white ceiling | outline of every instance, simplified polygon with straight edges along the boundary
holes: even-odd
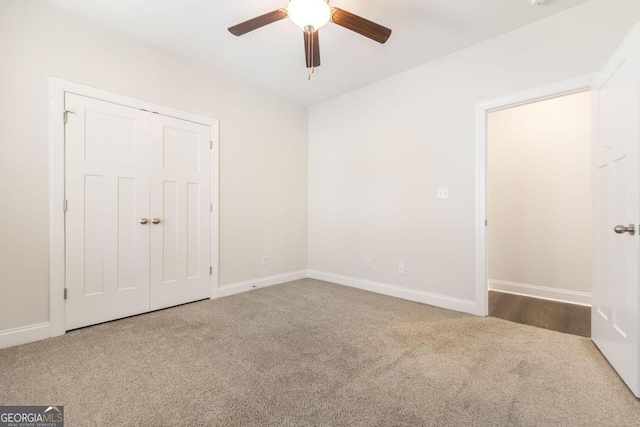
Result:
[[[548,0],[543,6],[531,7],[528,0],[332,0],[330,4],[391,28],[393,32],[388,42],[383,45],[331,23],[320,29],[321,65],[307,82],[302,31],[287,19],[269,25],[240,37],[232,36],[226,28],[254,17],[286,6],[286,0],[47,0],[52,3],[126,33],[204,63],[292,101],[308,106],[319,103],[405,70],[520,27],[588,1],[584,0]]]

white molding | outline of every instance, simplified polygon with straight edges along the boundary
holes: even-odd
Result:
[[[57,78],[50,76],[50,81],[54,83],[55,87],[63,92],[71,93],[86,97],[93,98],[97,100],[109,102],[120,105],[133,108],[140,109],[170,117],[206,125],[213,127],[217,127],[218,121],[213,119],[188,112],[130,97],[120,94],[103,90],[89,86]]]
[[[554,98],[588,90],[589,90],[597,77],[596,73],[568,80],[536,89],[522,92],[509,96],[477,104],[476,109],[476,245],[475,267],[476,277],[476,303],[480,315],[486,316],[488,312],[487,234],[485,223],[487,216],[487,124],[489,112]]]
[[[497,280],[488,280],[488,286],[489,290],[518,295],[535,298],[560,302],[591,307],[591,294],[589,293],[559,289],[527,284]]]
[[[488,316],[488,298],[487,279],[488,275],[487,254],[487,229],[486,225],[487,213],[487,196],[486,192],[487,178],[487,115],[488,111],[484,107],[478,106],[476,109],[476,133],[477,137],[476,148],[476,230],[475,234],[476,242],[475,270],[476,276],[475,293],[477,306],[483,316]]]
[[[564,96],[585,91],[590,90],[593,83],[599,75],[596,73],[563,81],[553,84],[521,92],[504,97],[479,103],[478,107],[488,112],[492,112],[532,103]]]
[[[66,316],[65,303],[63,297],[66,273],[65,260],[65,216],[63,210],[63,204],[65,197],[64,134],[63,116],[64,112],[64,83],[60,80],[51,78],[49,82],[50,109],[49,114],[49,260],[49,278],[50,332],[51,336],[59,336],[65,334]]]
[[[215,299],[218,295],[219,265],[219,124],[217,120],[159,105],[53,77],[49,78],[49,240],[50,322],[50,336],[63,335],[66,331],[65,303],[63,297],[66,279],[65,264],[65,228],[64,214],[62,209],[65,196],[64,143],[64,126],[63,121],[65,93],[71,93],[112,103],[157,113],[162,115],[205,125],[211,128],[210,136],[214,146],[211,152],[211,203],[213,203],[213,211],[211,217],[211,264],[214,273],[211,277],[211,298]]]
[[[430,293],[418,290],[351,277],[338,275],[319,271],[309,270],[308,275],[309,278],[315,279],[377,293],[410,301],[426,304],[443,308],[483,316],[482,312],[475,301],[462,299],[443,295]]]
[[[50,336],[50,323],[43,323],[9,330],[0,331],[0,349],[16,346],[33,342],[49,338]]]
[[[210,264],[214,273],[210,276],[211,294],[210,299],[217,299],[219,287],[219,196],[220,192],[219,185],[219,148],[220,142],[219,125],[218,121],[214,121],[210,126],[211,132],[211,140],[213,144],[211,151],[211,181],[210,186],[212,207],[210,217]]]
[[[257,289],[276,285],[307,278],[308,274],[307,270],[298,270],[300,271],[291,272],[258,279],[250,280],[222,286],[218,289],[218,296],[221,298]]]

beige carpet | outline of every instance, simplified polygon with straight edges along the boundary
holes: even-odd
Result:
[[[61,337],[0,351],[0,405],[64,404],[68,426],[201,426],[228,425],[417,426],[424,425],[445,426],[504,425],[549,426],[640,425],[640,405],[589,340],[492,318],[479,318],[317,281],[303,280],[212,301],[205,301],[71,332]]]

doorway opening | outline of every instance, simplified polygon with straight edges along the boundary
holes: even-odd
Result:
[[[487,121],[487,243],[489,315],[516,322],[583,336],[590,337],[591,250],[591,91],[582,91],[488,112]]]
[[[571,200],[579,200],[574,205],[587,206],[586,210],[573,214],[582,216],[587,227],[581,234],[589,243],[591,234],[591,163],[591,87],[598,75],[587,75],[478,104],[476,110],[476,207],[476,301],[478,315],[490,315],[489,295],[496,295],[513,300],[528,309],[532,302],[542,303],[529,318],[563,318],[565,314],[554,309],[557,304],[569,304],[584,315],[591,310],[591,254],[587,248],[587,260],[571,253],[573,270],[581,271],[586,280],[576,277],[569,280],[569,270],[563,260],[566,250],[558,258],[548,257],[554,252],[541,246],[542,236],[547,238],[546,245],[556,249],[563,241],[572,242],[576,233],[571,233],[572,221],[564,224],[564,231],[554,234],[552,225],[567,214],[566,210],[547,221],[543,220],[543,211]],[[513,152],[502,151],[506,166],[502,174],[507,176],[502,186],[506,192],[501,203],[507,208],[511,205],[512,211],[505,214],[508,220],[500,240],[500,234],[489,235],[499,227],[500,217],[489,216],[490,203],[498,196],[489,175],[489,167],[495,165],[495,159],[489,159],[490,150],[499,147],[496,143],[489,145],[502,118],[502,133],[506,140],[517,141],[518,135],[528,146],[529,152],[513,143],[506,147]],[[579,179],[582,184],[581,197],[571,192],[566,196],[570,184],[554,183],[564,176],[570,167],[575,169],[581,158],[583,172]],[[501,270],[494,263],[490,273],[490,262],[496,260],[495,243],[506,245],[510,241],[516,243],[516,248],[505,253],[516,258],[503,267],[509,275],[496,276]],[[576,132],[582,136],[581,155],[576,155],[566,141],[571,138],[576,139]],[[511,274],[522,267],[525,273],[537,273],[538,277]],[[570,115],[578,104],[581,114],[563,117],[564,113]],[[523,175],[533,176],[529,183],[519,182]],[[543,155],[545,149],[555,156],[546,161]],[[533,260],[538,266],[521,267],[528,260]],[[539,241],[537,246],[526,248],[533,238]],[[534,199],[527,203],[518,201],[519,196]],[[581,258],[583,271],[574,266],[580,263],[575,258]],[[509,319],[523,323],[532,323],[525,319]],[[544,230],[531,235],[535,226]],[[574,166],[563,165],[563,161],[568,162]],[[535,326],[548,327],[542,323]],[[574,147],[579,141],[572,141]],[[574,182],[579,176],[572,176]]]

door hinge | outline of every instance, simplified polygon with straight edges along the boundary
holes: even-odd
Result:
[[[213,149],[213,142],[211,139],[210,144],[210,149]]]
[[[68,292],[67,293],[67,288],[64,288],[64,300],[67,300]]]
[[[489,221],[485,220],[485,227],[488,226],[488,222]]]
[[[63,203],[63,212],[67,212],[68,208],[68,204],[67,200],[64,200]]]
[[[214,274],[213,273],[213,268],[214,267],[210,266],[210,275]]]
[[[210,204],[210,212],[213,212],[213,204]]]
[[[74,112],[69,110],[65,110],[64,112],[63,119],[64,124],[66,124],[68,120],[68,113],[75,114]]]

